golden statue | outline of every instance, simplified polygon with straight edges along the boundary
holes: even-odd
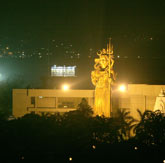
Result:
[[[107,49],[103,49],[103,50],[98,52],[97,55],[100,57],[95,59],[95,63],[94,68],[95,70],[91,72],[91,78],[92,82],[95,87],[95,97],[94,114],[97,115],[102,116],[102,115],[106,117],[110,117],[111,101],[111,84],[114,82],[115,78],[115,74],[113,68],[114,63],[113,48],[110,44],[108,46],[107,44]]]

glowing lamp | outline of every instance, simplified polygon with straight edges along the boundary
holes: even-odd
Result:
[[[120,85],[119,88],[120,93],[121,92],[125,92],[126,90],[126,86],[124,85]]]
[[[69,85],[64,84],[62,87],[63,90],[65,91],[69,90]]]
[[[72,161],[72,157],[69,157],[69,161]]]

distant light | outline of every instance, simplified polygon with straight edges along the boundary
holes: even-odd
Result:
[[[137,150],[139,148],[136,147],[133,149]]]
[[[65,91],[69,90],[69,85],[64,84],[62,87],[63,90]]]
[[[126,90],[126,86],[123,84],[119,86],[119,91],[121,92],[125,92]]]
[[[20,159],[23,160],[24,160],[24,156],[21,156]]]
[[[69,161],[72,161],[72,157],[69,157]]]
[[[117,57],[118,58],[120,58],[119,54]]]
[[[12,52],[8,52],[9,56],[10,55],[14,54]]]
[[[43,96],[39,96],[39,98],[43,98]]]
[[[94,145],[91,147],[94,149],[96,149],[96,146]]]

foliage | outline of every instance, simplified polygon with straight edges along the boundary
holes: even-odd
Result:
[[[77,110],[84,114],[86,116],[92,116],[93,115],[93,111],[91,107],[90,108],[90,104],[89,106],[88,103],[86,99],[84,98],[82,98],[81,102],[78,106]]]
[[[133,162],[152,162],[150,161],[158,162],[158,159],[162,159],[163,157],[165,133],[165,124],[164,115],[159,112],[155,112],[147,111],[143,114],[141,114],[141,119],[135,128],[136,136],[132,138],[130,135],[130,131],[135,121],[129,114],[129,112],[125,110],[118,110],[116,115],[114,117],[108,118],[96,116],[97,117],[91,116],[87,103],[82,100],[77,111],[69,112],[62,115],[58,113],[54,114],[45,114],[39,115],[32,113],[24,116],[20,118],[8,121],[0,119],[0,142],[2,151],[0,160],[3,162],[17,162],[23,159],[28,162],[33,160],[42,161],[68,162],[69,157],[72,157],[75,162],[132,162],[130,156],[134,157]]]
[[[119,133],[120,133],[122,141],[123,140],[128,140],[131,136],[131,130],[134,128],[136,120],[131,116],[130,115],[130,111],[128,111],[125,109],[117,109],[117,111],[114,117],[116,122],[120,127]]]
[[[151,112],[153,111],[145,111],[142,115],[139,111],[140,114],[139,114],[141,118],[139,123],[138,124],[135,129],[136,137],[141,143],[148,145],[158,145],[164,143],[165,143],[165,118],[164,114],[163,114],[159,111]]]

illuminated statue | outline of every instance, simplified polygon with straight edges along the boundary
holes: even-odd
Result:
[[[159,110],[160,112],[165,114],[165,92],[162,88],[161,91],[158,97],[156,97],[156,103],[155,101],[154,111],[155,111]]]
[[[94,114],[97,115],[102,116],[102,115],[106,117],[110,117],[111,101],[111,85],[115,79],[115,74],[113,68],[114,63],[113,54],[113,49],[110,45],[110,42],[109,45],[108,44],[107,49],[103,49],[103,50],[98,52],[97,55],[100,57],[96,59],[95,58],[95,63],[94,68],[95,70],[91,72],[91,78],[92,82],[95,87],[95,97]]]

